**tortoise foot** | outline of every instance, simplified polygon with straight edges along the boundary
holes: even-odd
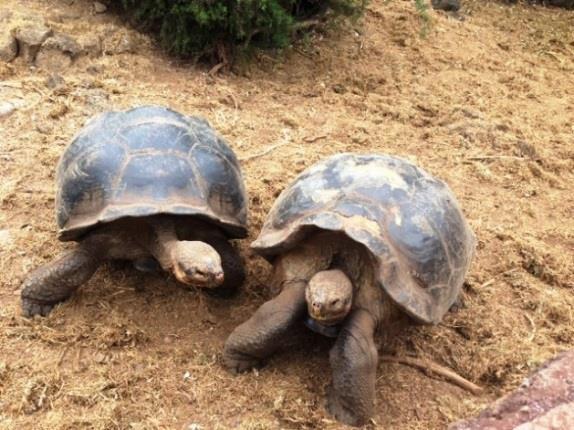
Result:
[[[260,359],[250,356],[246,354],[235,352],[229,352],[225,351],[223,359],[223,363],[224,367],[228,369],[232,373],[237,374],[246,372],[252,369],[262,368],[263,364]]]
[[[361,426],[366,424],[370,417],[365,417],[357,414],[353,409],[345,407],[344,403],[331,384],[327,389],[327,396],[326,408],[330,415],[331,415],[338,421],[351,426]]]
[[[21,305],[22,311],[24,317],[31,318],[35,316],[35,315],[46,316],[51,312],[58,302],[50,303],[29,298],[22,297]]]

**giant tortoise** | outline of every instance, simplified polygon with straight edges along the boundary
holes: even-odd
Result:
[[[273,206],[258,237],[251,247],[275,266],[271,283],[277,296],[262,305],[250,319],[236,328],[225,342],[224,365],[234,372],[241,372],[258,366],[281,345],[285,334],[303,321],[313,330],[336,339],[330,353],[332,381],[327,393],[327,409],[340,421],[353,425],[363,425],[373,414],[377,360],[376,334],[384,333],[392,322],[403,319],[435,325],[457,300],[474,251],[475,239],[453,194],[446,184],[406,160],[386,155],[359,155],[346,153],[330,157],[305,170],[281,194]]]
[[[157,267],[172,273],[178,281],[192,286],[205,288],[224,296],[232,293],[244,280],[244,272],[241,259],[228,240],[234,238],[244,238],[247,234],[247,198],[236,155],[203,118],[185,116],[167,108],[156,106],[143,106],[125,111],[103,113],[89,121],[66,149],[59,162],[57,173],[56,213],[60,241],[78,241],[78,247],[30,273],[24,281],[21,294],[23,314],[27,316],[48,314],[56,304],[67,299],[76,289],[89,280],[99,266],[108,259],[132,260],[137,269],[148,270]]]

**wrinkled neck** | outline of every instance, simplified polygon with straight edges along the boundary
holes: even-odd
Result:
[[[167,217],[153,217],[149,222],[151,229],[151,237],[148,244],[149,248],[149,251],[160,264],[164,270],[170,270],[173,265],[172,251],[175,244],[179,241],[173,220]]]

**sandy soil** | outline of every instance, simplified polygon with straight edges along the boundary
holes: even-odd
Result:
[[[20,109],[0,122],[0,429],[211,429],[342,428],[324,412],[324,389],[329,380],[328,355],[330,341],[304,332],[260,372],[234,377],[220,367],[221,349],[227,334],[267,298],[265,283],[270,267],[247,250],[275,197],[297,173],[324,156],[343,151],[384,152],[409,158],[447,182],[455,192],[479,240],[478,252],[464,289],[464,308],[448,315],[438,327],[411,327],[384,348],[386,353],[432,359],[487,389],[478,397],[439,379],[399,364],[380,363],[376,412],[372,427],[387,429],[444,429],[449,422],[471,415],[495,397],[512,389],[538,364],[574,343],[574,12],[465,0],[464,20],[431,11],[429,34],[422,39],[420,18],[411,2],[373,0],[362,24],[317,35],[289,50],[281,59],[267,52],[234,73],[207,75],[209,69],[168,59],[145,37],[123,27],[110,14],[92,15],[89,1],[2,0],[0,7],[24,14],[36,14],[54,28],[77,37],[100,33],[107,44],[117,28],[132,38],[134,51],[82,59],[60,75],[65,82],[52,90],[47,84],[49,74],[19,62],[0,64],[0,101],[17,101]],[[26,273],[72,245],[56,242],[54,216],[54,167],[65,146],[88,118],[106,109],[122,109],[145,103],[163,104],[186,113],[205,116],[239,155],[250,196],[250,239],[240,242],[250,277],[239,297],[223,302],[182,288],[165,276],[144,276],[117,263],[104,268],[70,300],[45,319],[23,320],[19,308],[19,288]]]

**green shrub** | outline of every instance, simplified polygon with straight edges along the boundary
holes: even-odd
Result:
[[[339,16],[358,17],[362,12],[367,0],[121,0],[122,7],[143,29],[156,34],[163,45],[169,52],[184,56],[202,56],[214,53],[221,47],[246,47],[254,45],[261,47],[284,47],[291,42],[296,29],[301,27],[301,23],[324,16]]]

